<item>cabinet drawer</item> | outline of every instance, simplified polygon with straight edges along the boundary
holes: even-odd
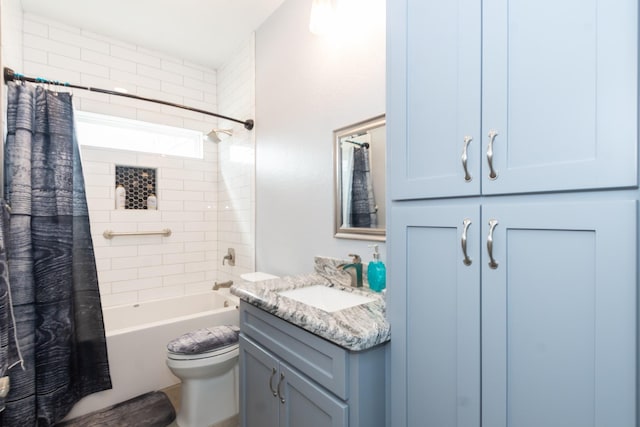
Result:
[[[314,335],[298,327],[241,300],[240,309],[241,323],[241,332],[263,346],[312,379],[342,399],[347,400],[349,396],[349,391],[347,383],[348,374],[347,351],[340,347]]]

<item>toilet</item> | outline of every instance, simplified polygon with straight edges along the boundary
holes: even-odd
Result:
[[[232,417],[239,413],[238,392],[238,364],[239,350],[238,341],[239,327],[231,325],[227,325],[200,329],[181,335],[167,344],[167,367],[182,381],[180,407],[176,419],[177,425],[181,427],[207,427]]]

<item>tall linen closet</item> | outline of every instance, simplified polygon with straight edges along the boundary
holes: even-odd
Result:
[[[481,0],[388,0],[387,5],[387,48],[388,204],[390,208],[388,236],[388,311],[392,330],[390,376],[391,426],[517,427],[599,426],[634,427],[638,424],[637,276],[638,260],[638,3],[634,0]]]

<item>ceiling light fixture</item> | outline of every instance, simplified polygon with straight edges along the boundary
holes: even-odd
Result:
[[[311,8],[309,28],[310,32],[319,36],[327,35],[331,30],[334,25],[335,13],[332,0],[313,0]]]

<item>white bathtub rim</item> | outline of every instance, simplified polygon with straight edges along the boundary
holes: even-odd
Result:
[[[222,307],[210,310],[194,312],[194,313],[141,324],[117,329],[109,330],[105,328],[105,335],[108,337],[133,332],[150,327],[160,326],[175,322],[177,318],[187,320],[210,314],[238,309],[239,299],[229,294],[219,294],[217,295],[229,302],[229,307]],[[210,297],[210,292],[192,294],[147,300],[135,303],[121,304],[102,308],[104,310],[119,309],[135,307],[142,304],[155,303],[162,303],[181,298],[197,296]]]
[[[166,320],[151,322],[136,326],[116,329],[112,331],[106,331],[106,336],[108,337],[115,336],[138,331],[139,330],[146,329],[152,327],[161,326],[173,323],[178,319],[183,320],[188,320],[197,318],[202,316],[229,311],[237,310],[236,306],[230,306],[228,307],[206,311],[202,311],[189,315],[182,316],[175,318],[171,318]]]

